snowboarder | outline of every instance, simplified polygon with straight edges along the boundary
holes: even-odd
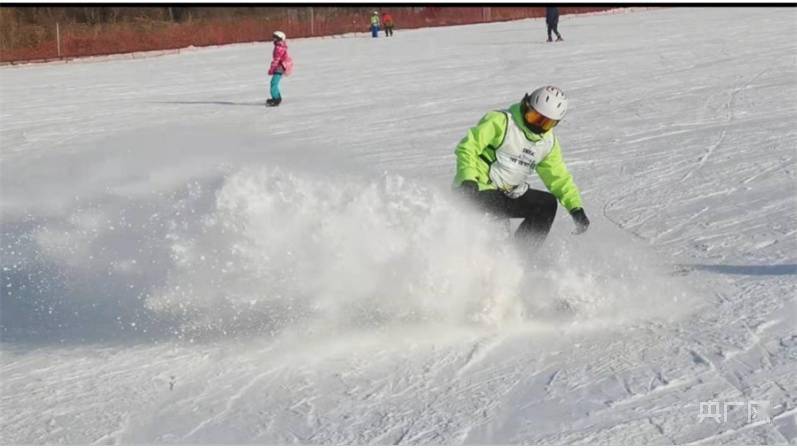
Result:
[[[471,128],[456,148],[457,167],[454,185],[469,199],[482,209],[497,216],[508,218],[524,218],[515,234],[516,239],[526,242],[532,249],[541,245],[550,230],[557,210],[557,200],[570,212],[578,234],[586,231],[590,223],[583,209],[580,193],[563,160],[559,141],[552,131],[565,115],[568,103],[566,96],[558,87],[544,86],[523,97],[521,101],[504,110],[488,112],[475,127]],[[534,170],[550,192],[529,189],[527,181]]]
[[[293,62],[288,52],[288,47],[286,43],[286,36],[284,32],[280,31],[275,31],[272,36],[274,45],[271,64],[268,73],[271,77],[270,88],[270,92],[271,98],[266,101],[266,105],[274,107],[278,106],[282,103],[282,98],[279,85],[283,75],[287,76],[291,74],[293,66]]]
[[[557,41],[562,41],[563,39],[561,35],[558,30],[559,11],[557,7],[546,7],[546,16],[547,32],[548,36],[547,41],[552,43],[552,39],[551,32],[553,31],[557,36]]]
[[[379,16],[378,11],[373,11],[373,13],[370,20],[370,28],[372,35],[373,39],[378,37],[378,32],[380,29],[380,25],[381,25]]]
[[[382,23],[385,33],[385,37],[389,37],[393,35],[394,22],[392,17],[388,12],[384,12],[382,16]]]

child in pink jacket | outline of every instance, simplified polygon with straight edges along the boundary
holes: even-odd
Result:
[[[290,75],[293,67],[293,62],[288,52],[288,47],[286,43],[286,36],[284,32],[276,31],[273,34],[274,49],[268,74],[272,76],[270,86],[271,98],[266,101],[266,106],[279,106],[282,100],[281,94],[279,88],[279,84],[283,75]]]

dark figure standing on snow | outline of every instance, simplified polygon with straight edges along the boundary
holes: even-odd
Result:
[[[393,35],[394,22],[392,16],[385,11],[382,16],[382,24],[384,28],[386,38]]]
[[[475,127],[471,128],[456,148],[457,169],[454,184],[466,197],[482,209],[499,217],[524,219],[514,236],[533,249],[541,245],[552,226],[559,202],[569,213],[574,221],[577,234],[586,231],[590,223],[583,209],[580,193],[564,162],[558,138],[554,134],[553,129],[565,115],[567,108],[567,99],[561,90],[552,86],[544,86],[524,96],[520,103],[513,104],[504,110],[488,112]],[[529,188],[528,182],[535,171],[542,180],[549,192]]]
[[[291,74],[293,66],[293,62],[288,52],[285,33],[281,31],[275,31],[273,34],[273,41],[274,45],[271,64],[267,73],[272,76],[270,84],[270,90],[271,98],[267,100],[266,105],[272,107],[279,106],[282,101],[281,91],[280,93],[279,85],[283,75],[287,76]]]
[[[558,30],[559,12],[558,7],[546,7],[546,19],[548,39],[547,40],[548,42],[552,42],[552,37],[551,32],[553,31],[557,37],[557,41],[562,41],[563,39],[561,35]]]

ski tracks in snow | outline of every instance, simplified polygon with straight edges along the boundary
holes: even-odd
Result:
[[[4,443],[235,444],[633,444],[715,442],[797,443],[795,408],[797,337],[794,333],[794,148],[794,38],[794,10],[668,8],[614,15],[573,18],[573,37],[561,45],[527,47],[528,21],[406,31],[395,39],[311,39],[295,41],[293,49],[306,68],[286,83],[286,106],[266,112],[248,103],[262,95],[262,45],[232,46],[149,60],[1,68],[4,105],[4,200],[45,223],[80,219],[66,212],[77,195],[96,206],[100,218],[124,209],[131,197],[108,190],[165,196],[203,176],[215,178],[218,166],[316,166],[343,176],[377,177],[386,171],[449,186],[455,143],[483,112],[515,102],[533,67],[541,82],[560,83],[573,99],[573,112],[561,128],[563,152],[584,194],[587,212],[603,205],[603,216],[663,257],[676,257],[689,269],[660,289],[677,289],[692,280],[717,294],[698,295],[700,307],[666,323],[635,320],[590,330],[556,323],[544,331],[463,329],[435,325],[307,335],[299,325],[293,335],[225,337],[191,344],[169,339],[150,345],[115,339],[69,340],[3,351],[1,435]],[[106,244],[111,218],[85,225],[97,233],[95,245],[71,238],[80,226],[66,225],[63,237],[76,247],[63,247],[58,239],[38,256],[68,275],[91,254],[115,264],[135,255],[135,246]],[[569,235],[569,223],[558,221],[551,240],[568,239],[584,249],[602,238],[609,268],[644,265],[628,249],[627,233],[602,224],[599,215],[591,231],[577,240]],[[698,422],[700,401],[770,400],[774,409],[771,423],[749,425],[739,413],[726,423]],[[98,301],[125,288],[158,289],[157,280],[134,277],[132,284],[85,285],[90,299]],[[23,321],[44,331],[60,321],[14,301]],[[484,76],[484,66],[503,67],[497,91],[466,95]],[[640,297],[608,312],[631,315],[650,304]],[[479,67],[469,63],[487,40],[498,48]],[[428,68],[422,83],[407,75],[410,58]],[[74,88],[60,97],[32,87],[65,84]],[[188,241],[201,240],[190,223],[208,217],[197,213],[184,222]],[[315,72],[334,77],[320,100]],[[536,67],[527,52],[540,53],[552,63]],[[142,90],[142,69],[160,73]],[[627,282],[633,296],[643,294],[644,281]],[[126,243],[133,228],[115,229]],[[175,272],[167,256],[158,270]],[[31,271],[30,286],[46,273]],[[625,97],[614,95],[617,84],[627,88]],[[773,31],[755,36],[763,22]],[[14,283],[4,292],[25,293]],[[500,43],[495,36],[518,36]],[[290,296],[277,285],[273,294]],[[331,116],[327,104],[340,106]]]
[[[683,182],[690,178],[693,174],[701,169],[712,154],[717,149],[723,144],[729,127],[734,124],[735,116],[734,112],[736,99],[739,93],[746,89],[765,73],[770,69],[765,68],[746,82],[732,90],[728,96],[728,99],[725,105],[725,119],[720,132],[715,142],[707,148],[703,155],[698,159],[697,164],[690,169],[679,181]]]

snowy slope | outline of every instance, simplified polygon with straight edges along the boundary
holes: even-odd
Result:
[[[290,41],[297,71],[283,82],[284,103],[279,109],[265,109],[269,44],[237,45],[144,59],[7,67],[0,69],[0,116],[2,247],[0,386],[0,444],[264,443],[345,444],[526,444],[797,443],[797,293],[797,210],[795,184],[797,129],[797,9],[675,8],[562,18],[563,43],[545,44],[541,20],[405,31],[388,40],[356,37]],[[506,226],[468,211],[450,195],[454,145],[485,111],[506,106],[545,82],[561,86],[571,99],[571,112],[557,131],[593,224],[587,234],[574,237],[569,217],[561,210],[543,252],[522,254],[505,241]],[[724,418],[699,418],[700,402],[735,403]],[[769,420],[747,418],[749,401],[767,401]]]

